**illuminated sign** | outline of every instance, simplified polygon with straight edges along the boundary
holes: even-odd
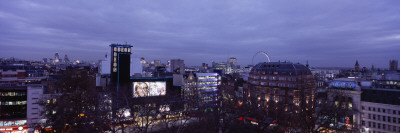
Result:
[[[26,131],[27,129],[27,125],[22,125],[24,126],[18,126],[6,127],[2,127],[0,128],[0,132],[19,132],[17,131],[21,132],[22,131]]]
[[[164,81],[158,81],[154,82],[133,82],[133,96],[136,97],[140,97],[157,96],[161,96],[166,95],[166,82]]]

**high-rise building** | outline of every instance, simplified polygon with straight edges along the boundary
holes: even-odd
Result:
[[[59,63],[60,62],[59,55],[58,53],[55,53],[54,63]]]
[[[398,60],[390,60],[389,63],[390,67],[389,70],[395,70],[393,71],[398,70]]]
[[[130,82],[131,54],[131,45],[112,44],[110,45],[111,49],[111,69],[110,80],[111,85],[114,89],[115,90],[117,95],[113,97],[115,99],[112,101],[116,101],[113,107],[115,108],[119,108],[119,99],[120,101],[119,93],[123,93],[129,91],[130,86]]]
[[[70,62],[70,61],[67,55],[65,55],[64,58],[64,63],[65,63],[69,64]]]
[[[112,44],[110,45],[111,49],[111,82],[115,83],[117,85],[121,83],[125,83],[129,82],[130,76],[130,71],[131,51],[131,45],[124,45],[116,44]]]
[[[221,84],[220,77],[217,73],[195,73],[197,81],[196,86],[197,84],[197,89],[200,101],[199,102],[200,107],[212,107],[217,105],[217,97],[218,85],[220,85]]]
[[[227,64],[231,66],[237,66],[237,59],[233,57],[231,57],[228,59],[228,63]]]
[[[236,73],[237,67],[237,59],[233,57],[232,57],[228,59],[227,64],[227,65],[225,73],[227,74]]]
[[[183,76],[184,80],[184,98],[186,102],[185,108],[188,110],[194,110],[192,109],[198,108],[202,110],[208,110],[208,109],[212,110],[217,106],[218,98],[218,92],[219,86],[221,83],[221,75],[220,77],[218,73],[188,73]]]
[[[178,59],[172,59],[170,62],[170,68],[172,73],[180,74],[184,74],[185,72],[185,67],[184,60]]]

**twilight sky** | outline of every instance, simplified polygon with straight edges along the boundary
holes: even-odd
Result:
[[[250,1],[246,0],[202,0],[198,1],[180,0],[161,0],[157,1],[143,0],[138,1],[114,0],[57,1],[51,0],[19,1],[0,0],[0,57],[15,57],[24,59],[39,60],[45,57],[54,57],[54,53],[58,52],[63,57],[66,53],[72,60],[101,60],[109,50],[109,43],[128,43],[133,44],[133,57],[146,57],[146,60],[159,59],[164,63],[170,59],[177,58],[184,59],[187,65],[199,65],[203,62],[208,63],[225,61],[230,57],[236,57],[239,64],[244,65],[250,64],[254,54],[259,51],[266,51],[270,56],[272,61],[285,60],[304,63],[308,60],[311,66],[341,66],[352,67],[358,58],[361,66],[369,67],[373,64],[378,67],[388,67],[389,59],[400,59],[400,0],[310,0],[298,2],[294,1],[277,0],[273,1],[261,0]],[[264,59],[261,55],[257,55],[255,60],[260,61]]]

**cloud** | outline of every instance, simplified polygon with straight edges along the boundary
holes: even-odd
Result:
[[[286,60],[303,63],[308,60],[318,66],[352,66],[356,59],[368,66],[374,64],[379,67],[386,67],[389,59],[394,58],[398,59],[400,47],[399,39],[400,31],[398,1],[307,1],[298,2],[288,1],[244,1],[240,0],[226,1],[187,1],[183,0],[165,1],[46,1],[4,1],[0,6],[0,57],[16,56],[22,58],[29,58],[40,59],[44,57],[52,57],[54,53],[61,51],[75,59],[92,60],[103,59],[110,43],[130,43],[134,45],[133,50],[135,56],[165,61],[172,58],[181,58],[189,65],[198,65],[203,62],[209,63],[213,61],[226,61],[230,55],[236,57],[241,65],[250,64],[254,53],[261,51],[267,51],[273,61]],[[14,48],[22,48],[16,52]]]

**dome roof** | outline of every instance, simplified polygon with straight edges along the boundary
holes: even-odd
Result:
[[[312,74],[309,68],[299,63],[295,64],[290,62],[262,62],[264,63],[259,63],[254,66],[251,71],[253,74],[253,72],[260,73],[270,74],[287,75],[310,75]]]

